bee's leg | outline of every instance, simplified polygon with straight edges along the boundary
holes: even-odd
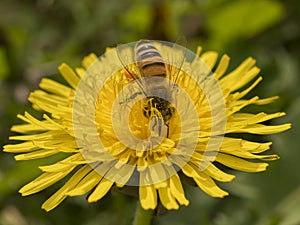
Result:
[[[124,99],[124,101],[121,101],[120,104],[123,104],[129,102],[134,99],[139,95],[143,95],[143,92],[137,92],[133,94],[129,97]]]
[[[162,128],[162,120],[160,118],[156,117],[155,122],[156,123],[152,126],[153,130],[154,130],[157,125],[158,127],[158,131],[157,129],[158,133],[158,136],[161,136]]]
[[[151,132],[153,133],[155,137],[160,136],[162,135],[163,129],[163,119],[155,116],[150,119],[150,121],[152,121],[150,125],[151,125]]]
[[[168,139],[169,135],[169,123],[165,123],[165,124],[167,128],[167,136],[166,136]]]
[[[155,118],[154,120],[154,124],[152,126],[152,132],[154,130],[157,124],[157,120]]]
[[[159,122],[158,126],[158,130],[159,136],[161,136],[162,130],[162,119],[158,118],[159,121],[158,124]]]
[[[135,93],[128,98],[131,100],[132,100],[138,96],[139,95],[143,95],[143,92],[137,92]]]

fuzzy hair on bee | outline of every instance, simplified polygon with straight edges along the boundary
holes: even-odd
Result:
[[[167,58],[163,57],[159,50],[155,45],[157,41],[145,40],[140,40],[133,46],[120,45],[123,47],[117,47],[117,51],[120,62],[123,64],[125,71],[125,77],[130,82],[135,81],[141,89],[129,96],[127,100],[132,100],[138,95],[144,95],[145,97],[144,101],[143,114],[149,121],[153,120],[151,130],[157,130],[158,136],[162,136],[163,125],[167,127],[167,132],[166,136],[169,137],[169,121],[172,117],[174,115],[175,109],[170,101],[173,97],[174,87],[168,82],[162,82],[162,79],[172,80],[171,79],[176,80],[176,75],[171,70],[173,64],[178,65],[177,72],[183,63],[184,59],[184,52],[178,56],[178,50],[176,56],[169,54]],[[130,55],[135,58],[131,59],[135,64],[131,66],[128,59]],[[123,49],[122,48],[132,49],[131,55]],[[147,83],[141,79],[147,78]],[[132,66],[136,67],[134,72]],[[178,44],[174,44],[175,48]],[[156,78],[163,78],[161,79],[154,79]]]

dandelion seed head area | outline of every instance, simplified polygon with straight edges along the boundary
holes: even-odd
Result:
[[[21,134],[10,138],[22,143],[6,145],[4,151],[16,153],[15,160],[28,160],[45,157],[66,152],[66,158],[50,165],[40,165],[43,174],[19,190],[22,195],[29,195],[40,191],[61,180],[65,181],[64,185],[43,204],[42,208],[48,211],[54,209],[66,198],[72,196],[88,195],[88,202],[96,202],[108,193],[113,186],[121,189],[125,186],[138,186],[141,206],[145,209],[156,209],[159,200],[167,210],[178,209],[180,205],[188,205],[183,186],[183,177],[193,180],[196,185],[210,196],[221,198],[229,194],[218,186],[216,182],[230,182],[236,177],[218,168],[215,162],[236,170],[248,172],[260,172],[265,170],[268,165],[265,161],[276,160],[279,156],[260,154],[270,148],[271,142],[261,143],[226,136],[231,133],[271,134],[281,132],[290,128],[290,124],[276,125],[264,125],[263,122],[285,115],[284,113],[267,114],[262,112],[256,114],[239,112],[250,104],[265,105],[275,101],[277,97],[262,99],[256,96],[249,99],[243,98],[263,79],[258,76],[259,70],[255,65],[255,59],[248,58],[234,70],[226,74],[230,58],[225,54],[218,60],[217,52],[206,52],[202,54],[200,46],[196,54],[185,48],[176,44],[157,41],[151,41],[162,57],[167,72],[166,76],[144,76],[137,66],[140,62],[136,60],[134,48],[138,43],[132,43],[109,49],[99,59],[94,53],[84,58],[81,67],[74,70],[64,63],[58,69],[69,85],[69,87],[47,78],[41,81],[40,90],[35,91],[28,97],[34,109],[45,113],[43,120],[38,120],[28,113],[18,116],[25,124],[12,126],[12,130]]]

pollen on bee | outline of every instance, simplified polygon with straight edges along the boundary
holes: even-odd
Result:
[[[129,79],[130,82],[134,80],[131,75],[127,70],[124,70],[124,74],[128,81]]]
[[[148,118],[145,117],[142,112],[143,112],[143,109],[144,105],[143,100],[140,100],[135,103],[131,109],[129,116],[129,126],[131,131],[137,131],[131,133],[137,137],[137,138],[142,139],[148,138],[149,136]]]

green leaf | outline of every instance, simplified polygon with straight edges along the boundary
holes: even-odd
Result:
[[[36,160],[36,161],[29,163],[25,161],[16,163],[16,165],[9,171],[3,174],[2,174],[0,182],[0,191],[1,195],[8,194],[15,192],[22,186],[26,183],[30,182],[36,176],[41,173],[37,168],[40,164],[38,163],[41,161]]]
[[[281,220],[280,224],[282,225],[295,224],[300,224],[300,213],[299,215],[300,209],[300,186],[293,191],[285,198],[281,201],[277,207],[276,212],[275,214],[281,216]]]
[[[128,11],[123,13],[122,16],[122,20],[121,22],[125,27],[132,28],[132,27],[134,23],[134,29],[138,31],[145,31],[149,26],[151,22],[150,19],[151,12],[148,5],[146,4],[138,4],[133,7],[131,7]]]
[[[251,1],[231,1],[226,4],[222,5],[218,8],[212,11],[210,18],[207,24],[212,36],[213,43],[219,47],[225,44],[229,41],[233,41],[240,37],[244,37],[248,38],[253,36],[261,32],[267,28],[273,25],[280,20],[283,14],[283,7],[281,3],[276,1],[266,0],[253,0]]]

